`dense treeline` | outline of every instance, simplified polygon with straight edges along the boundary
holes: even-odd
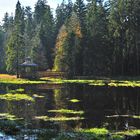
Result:
[[[50,7],[45,0],[38,0],[33,13],[30,7],[22,7],[19,1],[17,3],[14,17],[10,16],[6,13],[3,20],[4,22],[0,29],[0,72],[16,73],[17,69],[17,65],[24,61],[25,57],[30,56],[35,63],[39,64],[39,69],[42,70],[52,69],[58,71],[64,71],[68,72],[70,76],[75,75],[80,75],[117,76],[134,76],[139,75],[140,71],[140,1],[138,0],[91,0],[87,0],[86,5],[83,0],[76,0],[74,3],[70,0],[66,2],[63,0],[61,4],[56,9],[56,14],[54,15]]]

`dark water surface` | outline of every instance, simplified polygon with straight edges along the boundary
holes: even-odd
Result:
[[[136,88],[119,88],[101,87],[97,87],[79,84],[75,85],[55,86],[47,85],[25,86],[8,86],[0,85],[0,94],[8,93],[9,90],[13,90],[21,88],[25,90],[24,92],[34,99],[34,102],[24,100],[18,101],[11,101],[0,99],[0,114],[7,113],[11,115],[15,115],[16,118],[23,118],[17,121],[11,119],[7,119],[0,117],[0,128],[1,130],[0,135],[0,139],[4,137],[9,140],[22,139],[27,139],[32,140],[41,139],[43,133],[49,130],[49,131],[72,130],[80,128],[106,127],[107,129],[117,131],[126,129],[126,127],[133,127],[137,129],[140,129],[140,112],[140,89]],[[65,109],[77,111],[83,111],[85,114],[64,114],[60,112],[50,112],[50,110],[59,110],[61,109]],[[47,120],[43,120],[43,116],[47,116],[50,118],[60,118],[64,117],[71,118],[78,118],[75,120],[70,120],[64,121],[59,119],[55,121],[53,119]],[[77,102],[72,102],[73,98],[77,100]],[[85,119],[79,119],[83,117]]]

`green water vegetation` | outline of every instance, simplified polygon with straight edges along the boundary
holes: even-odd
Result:
[[[79,139],[82,140],[107,140],[111,139],[116,140],[125,140],[126,135],[131,138],[131,136],[136,136],[140,134],[140,130],[132,130],[117,132],[113,133],[105,128],[92,128],[90,129],[81,129],[77,130],[74,132],[68,133],[64,133],[60,134],[61,137],[65,137],[66,139],[67,140],[67,139],[70,140],[74,139],[75,140]]]
[[[10,113],[0,113],[0,120],[10,120],[11,121],[22,120],[24,118],[18,118],[14,115],[8,114]]]
[[[57,122],[62,121],[60,122],[65,121],[71,121],[82,120],[85,118],[83,117],[64,117],[66,116],[55,117],[41,116],[35,116],[34,119],[37,120],[50,121],[59,121]]]
[[[28,95],[26,94],[20,94],[16,93],[18,94],[8,93],[6,94],[2,94],[0,95],[0,99],[4,100],[13,101],[17,101],[24,100],[34,102],[34,99]]]
[[[46,81],[38,80],[33,80],[23,79],[9,78],[0,78],[0,84],[4,84],[9,85],[7,84],[16,85],[14,84],[18,85],[29,84],[42,84],[46,83]]]
[[[136,130],[129,130],[125,131],[117,132],[114,134],[124,136],[125,135],[134,136],[140,134],[140,130],[138,129]]]
[[[37,80],[29,80],[25,79],[7,78],[8,79],[4,78],[0,78],[0,84],[8,84],[6,85],[11,84],[17,85],[30,84],[87,84],[93,86],[101,86],[118,87],[140,87],[140,80],[136,79],[131,80],[127,79],[129,80],[124,80],[116,79],[118,80],[109,79],[105,80],[107,79],[101,80],[102,79],[98,80],[82,80],[74,79],[70,80],[69,78],[69,80],[58,78],[41,78]]]
[[[37,94],[33,94],[33,97],[38,98],[44,98],[46,96],[42,96]]]
[[[55,139],[56,140],[78,140],[76,139],[85,140],[125,140],[126,134],[130,139],[132,135],[133,136],[138,136],[136,135],[140,134],[140,130],[134,130],[124,131],[120,132],[112,133],[108,130],[105,128],[92,128],[88,129],[79,129],[72,132],[68,132],[64,131],[63,133],[63,131],[59,133]]]
[[[108,118],[119,118],[120,117],[127,118],[140,119],[140,116],[136,115],[112,115],[110,116],[105,116]]]
[[[70,99],[72,100],[68,100],[73,103],[77,103],[81,101],[77,99]]]
[[[137,80],[119,80],[121,79],[117,80],[113,80],[109,79],[105,80],[81,80],[75,79],[69,80],[63,79],[47,78],[41,78],[41,80],[46,80],[49,82],[47,83],[58,84],[87,84],[93,86],[102,86],[117,87],[140,87],[140,81],[136,79]]]
[[[65,114],[77,114],[81,115],[84,114],[84,111],[78,111],[65,109],[60,109],[58,110],[49,110],[48,112],[60,113]]]
[[[19,93],[23,93],[25,90],[23,88],[19,88],[19,89],[12,90],[8,90],[9,93],[14,93],[18,92]]]

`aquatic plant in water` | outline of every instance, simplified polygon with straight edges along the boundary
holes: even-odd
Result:
[[[26,94],[20,94],[16,93],[18,94],[6,93],[8,94],[2,94],[0,95],[0,99],[12,101],[16,100],[14,101],[17,101],[24,100],[34,102],[34,99],[28,95]]]
[[[24,118],[18,118],[14,115],[12,115],[8,113],[0,113],[0,120],[6,120],[4,119],[9,120],[13,121],[11,120],[15,121],[13,120],[20,120]]]
[[[60,113],[65,114],[77,114],[81,115],[84,114],[84,111],[78,111],[65,109],[60,109],[58,110],[49,110],[48,112]]]
[[[81,117],[67,117],[63,116],[59,117],[55,117],[41,116],[35,116],[35,118],[33,119],[37,120],[50,121],[71,121],[82,120],[85,118]]]
[[[110,116],[105,116],[108,118],[119,118],[120,117],[127,118],[140,119],[140,116],[134,115],[112,115]]]
[[[73,103],[77,103],[81,101],[77,99],[70,99],[72,100],[68,100]]]
[[[46,96],[36,95],[38,94],[33,94],[33,97],[38,98],[44,98]]]

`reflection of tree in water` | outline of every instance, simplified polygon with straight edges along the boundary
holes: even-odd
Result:
[[[25,93],[34,98],[35,102],[34,103],[27,101],[21,100],[23,101],[11,101],[1,100],[0,103],[1,107],[0,112],[3,113],[7,113],[12,114],[20,118],[24,118],[24,124],[31,123],[31,127],[36,128],[45,128],[50,125],[46,122],[39,120],[32,120],[33,116],[38,116],[61,117],[74,117],[79,115],[69,114],[65,114],[58,112],[48,112],[48,110],[58,110],[65,109],[79,111],[81,110],[85,112],[82,117],[85,117],[85,120],[68,121],[64,121],[51,123],[53,128],[57,124],[58,128],[66,129],[65,130],[73,128],[78,128],[83,127],[81,128],[105,127],[116,130],[124,129],[127,122],[129,126],[134,126],[140,129],[140,123],[138,118],[136,119],[124,116],[116,117],[111,117],[107,118],[106,116],[121,115],[135,115],[140,116],[139,89],[135,88],[118,88],[96,87],[84,85],[66,85],[65,88],[55,89],[36,89],[33,87],[25,87]],[[8,90],[13,89],[12,87],[2,87],[2,93],[7,93]],[[80,102],[74,103],[69,100],[76,99]],[[44,98],[37,98],[34,94],[41,96]],[[16,87],[19,88],[21,87]]]
[[[75,86],[66,86],[66,88],[59,89],[55,89],[54,92],[55,108],[53,108],[57,110],[61,109],[77,110],[76,111],[81,110],[81,108],[79,106],[79,104],[75,104],[70,102],[70,99],[74,99],[78,98],[75,96],[79,94],[79,91],[77,94],[77,90]],[[66,130],[69,129],[67,130],[74,128],[81,128],[81,121],[79,120],[75,121],[67,121],[59,123],[59,127],[62,129]],[[77,115],[69,114],[56,113],[55,115],[58,117],[58,116],[61,117],[65,116],[66,117],[77,117]]]
[[[139,119],[133,118],[128,116],[140,116],[139,103],[139,90],[136,88],[113,88],[111,91],[110,95],[112,96],[113,101],[112,101],[114,105],[112,107],[112,112],[110,112],[110,116],[112,115],[113,116],[109,118],[107,119],[110,125],[111,130],[112,128],[116,130],[124,129],[126,128],[125,126],[127,122],[128,124],[128,125],[132,127],[132,126],[136,128],[140,128],[140,126]],[[118,115],[115,117],[113,117],[114,116],[113,115]]]

